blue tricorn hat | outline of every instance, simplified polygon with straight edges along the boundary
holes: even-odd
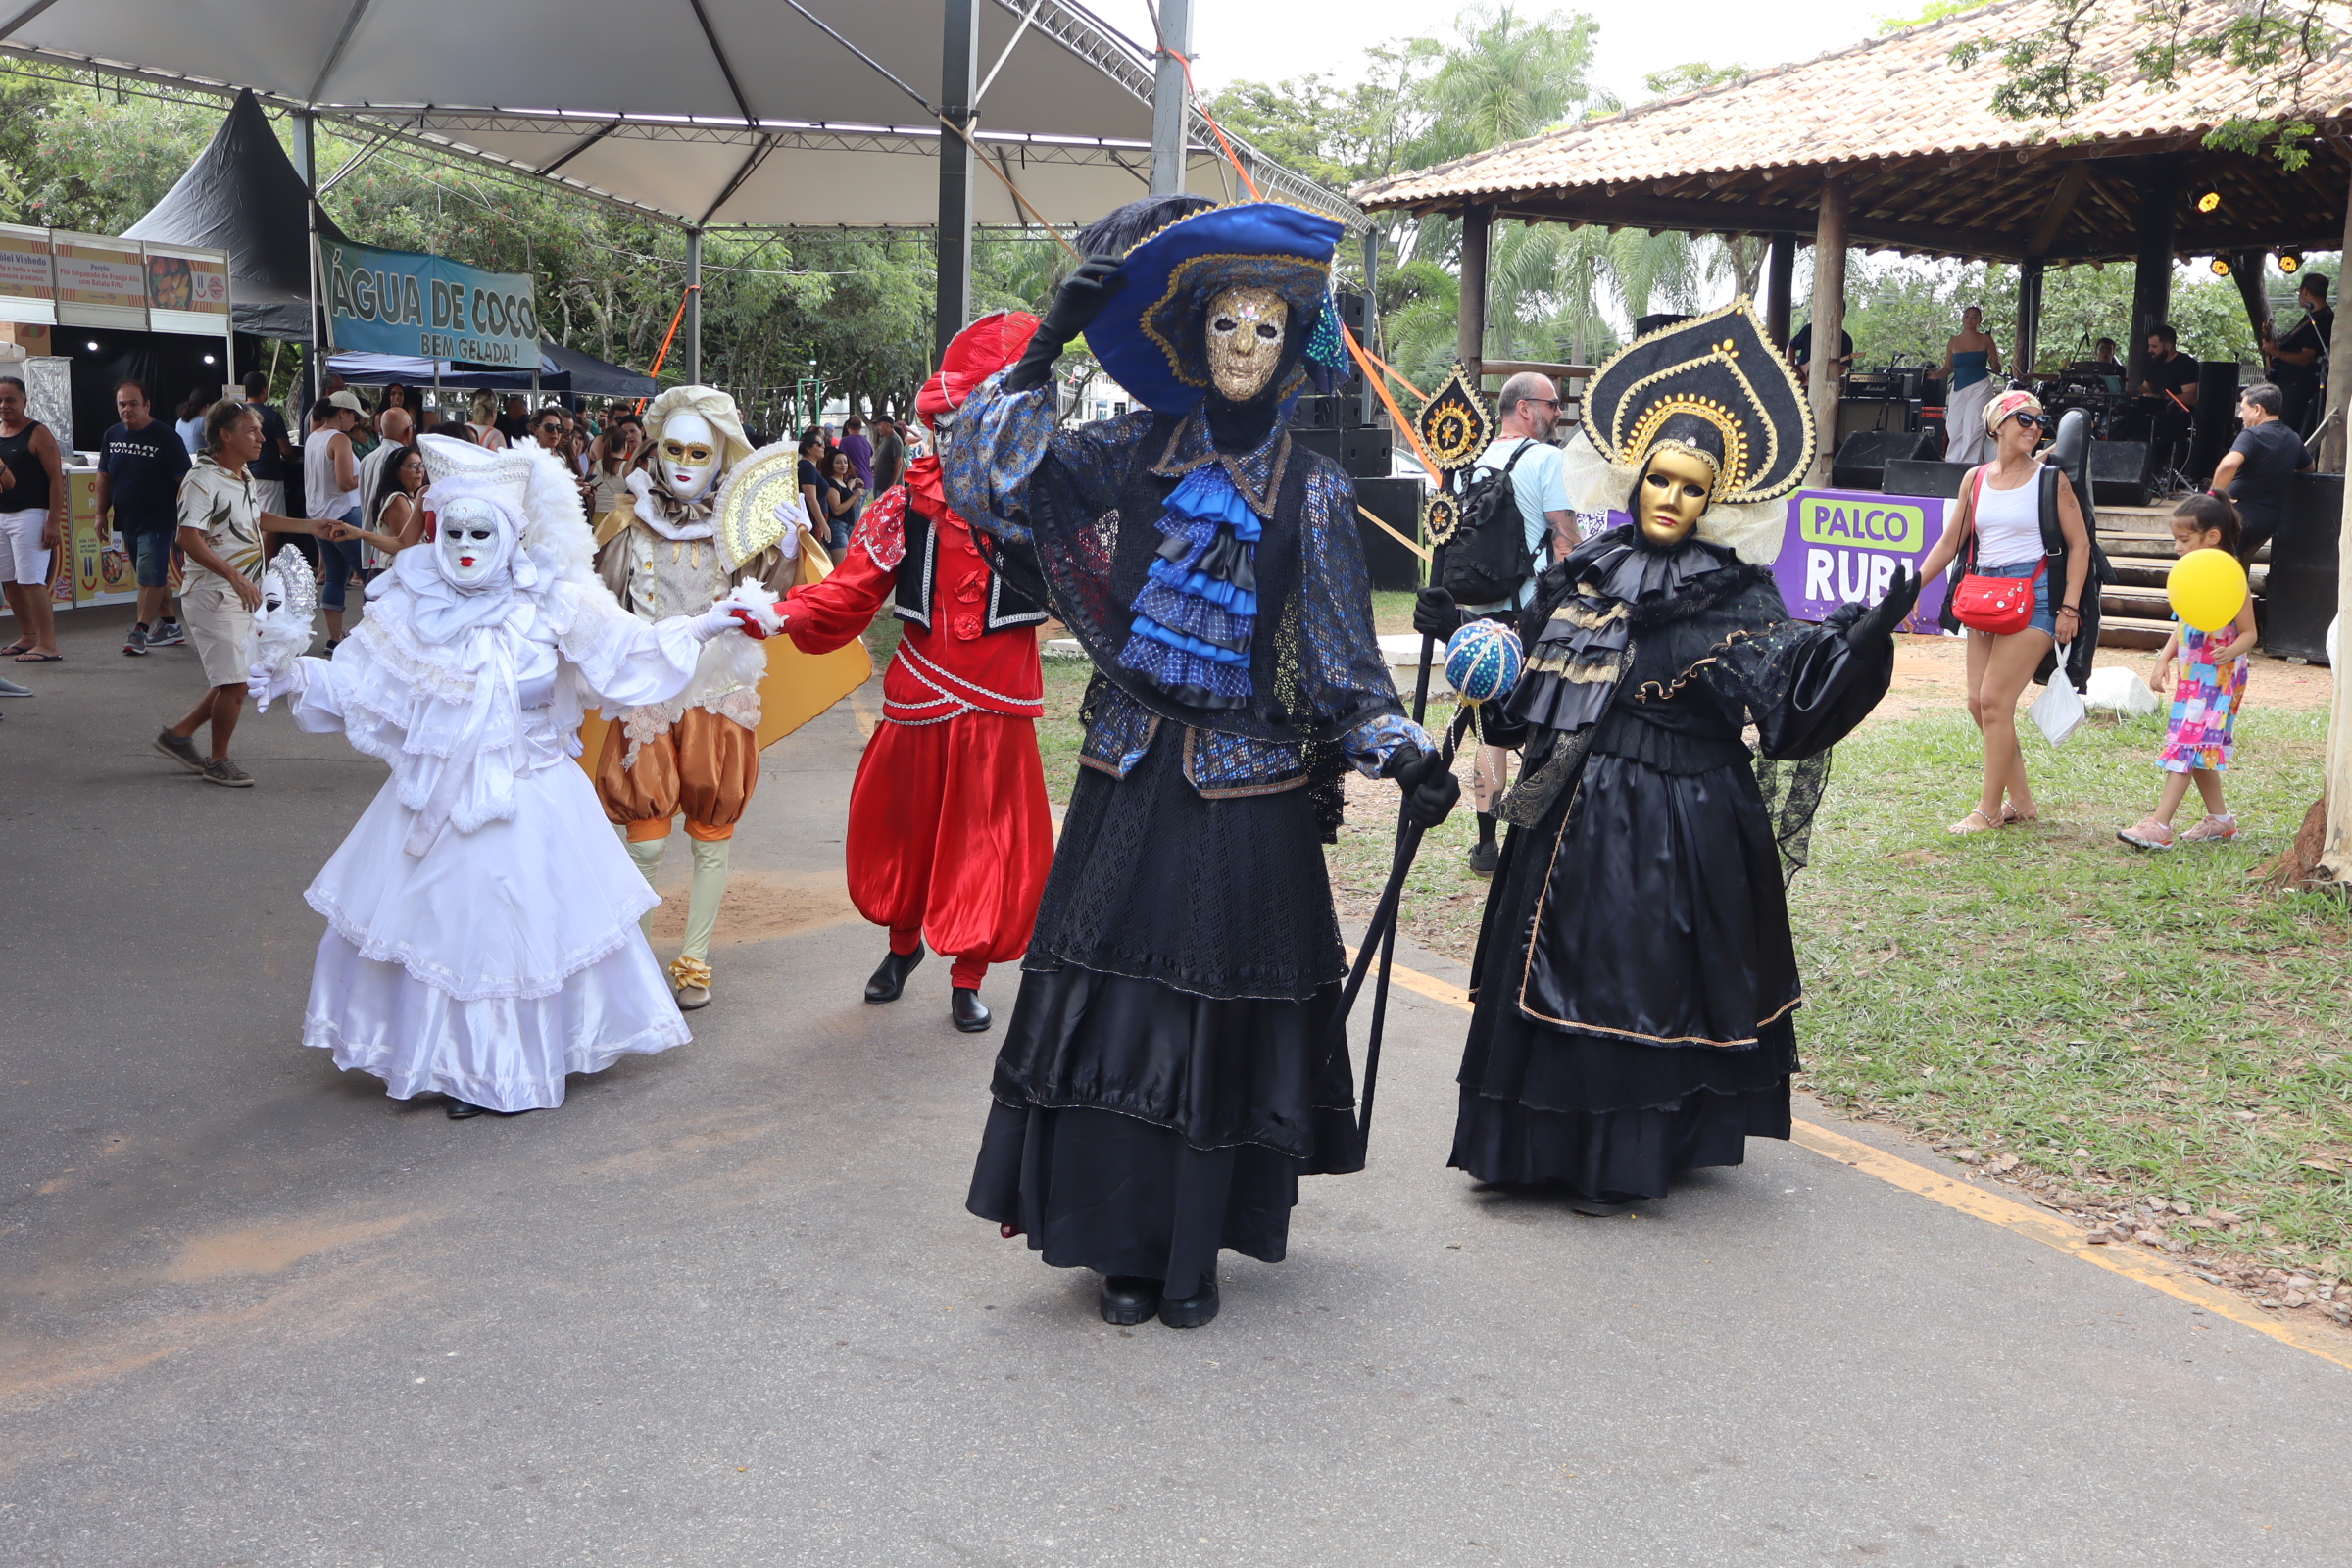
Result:
[[[1086,331],[1086,342],[1107,374],[1137,399],[1158,412],[1181,415],[1199,409],[1211,385],[1204,319],[1209,302],[1229,288],[1261,287],[1275,291],[1291,309],[1291,380],[1277,394],[1294,393],[1300,368],[1319,385],[1344,377],[1346,356],[1330,298],[1332,259],[1345,227],[1331,219],[1278,202],[1256,202],[1214,208],[1177,220],[1138,242],[1123,259],[1114,293]]]

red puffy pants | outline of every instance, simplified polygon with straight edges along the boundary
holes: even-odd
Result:
[[[1019,957],[1026,948],[1054,850],[1052,824],[1033,720],[971,710],[943,723],[912,725],[885,722],[870,739],[853,785],[845,849],[849,891],[862,916],[891,930],[893,951],[911,952],[919,934],[936,952],[955,956],[952,984],[976,989],[990,964]]]

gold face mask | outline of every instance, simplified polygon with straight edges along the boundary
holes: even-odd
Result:
[[[1655,545],[1671,547],[1680,543],[1690,533],[1708,507],[1715,476],[1709,464],[1695,453],[1664,446],[1651,455],[1638,493],[1639,524],[1645,537]]]
[[[1250,402],[1264,390],[1281,357],[1287,324],[1288,307],[1273,289],[1252,286],[1229,289],[1212,300],[1206,318],[1208,363],[1214,387],[1228,400],[1238,403]]]

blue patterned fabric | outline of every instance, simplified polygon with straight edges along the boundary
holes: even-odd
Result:
[[[1118,689],[1101,681],[1089,696],[1085,711],[1090,724],[1081,751],[1082,760],[1122,778],[1143,759],[1158,729],[1159,719]]]
[[[1336,303],[1327,293],[1306,349],[1305,366],[1309,380],[1317,392],[1328,394],[1348,379],[1349,356],[1343,338]]]
[[[1249,699],[1254,690],[1249,671],[1257,608],[1253,549],[1263,530],[1222,465],[1211,463],[1193,469],[1170,494],[1158,526],[1165,538],[1134,604],[1130,638],[1119,659],[1120,666],[1151,679],[1171,692],[1191,685],[1229,699]]]

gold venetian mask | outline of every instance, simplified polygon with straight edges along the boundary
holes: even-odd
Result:
[[[1208,362],[1214,386],[1229,402],[1250,402],[1265,389],[1281,357],[1287,325],[1288,306],[1273,289],[1252,286],[1230,289],[1212,299],[1206,318]]]
[[[1651,454],[1638,492],[1639,524],[1645,537],[1656,546],[1678,545],[1690,534],[1709,506],[1715,477],[1712,467],[1697,452],[1663,445]]]

